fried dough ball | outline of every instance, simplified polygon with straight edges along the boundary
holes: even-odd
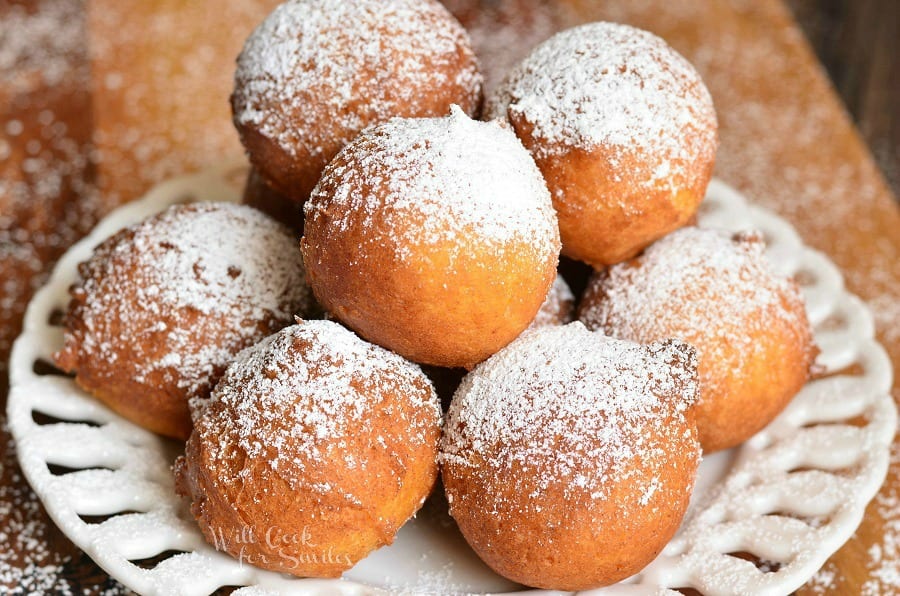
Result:
[[[303,225],[303,214],[302,207],[292,200],[275,191],[265,180],[258,170],[251,168],[248,175],[242,198],[242,202],[259,210],[292,229],[302,233]]]
[[[698,209],[711,176],[717,144],[717,120],[710,95],[694,68],[659,37],[623,24],[594,23],[563,31],[542,44],[511,72],[490,99],[486,110],[488,117],[508,119],[542,171],[552,195],[559,217],[564,254],[598,268],[633,257],[651,242],[684,225]]]
[[[480,109],[482,79],[467,32],[437,0],[290,0],[278,6],[249,37],[237,61],[235,89],[231,99],[235,124],[252,163],[276,191],[301,203],[309,196],[327,162],[365,127],[395,117],[429,117],[445,115],[453,103],[459,105],[472,116]]]
[[[200,203],[176,206],[121,231],[97,246],[90,259],[79,266],[80,279],[70,290],[72,297],[65,319],[65,346],[54,356],[58,367],[75,374],[76,383],[110,408],[140,426],[171,437],[186,439],[192,429],[187,399],[206,397],[236,353],[292,322],[295,314],[303,314],[314,304],[293,235],[285,227],[250,207],[225,203]]]
[[[722,231],[686,227],[650,246],[642,256],[595,275],[580,304],[579,317],[588,327],[616,337],[644,343],[675,336],[698,349],[701,396],[696,409],[697,424],[705,453],[737,446],[768,424],[806,383],[816,352],[802,297],[794,283],[773,273],[764,255],[764,242],[759,235],[744,233],[732,236]]]
[[[546,327],[527,333],[477,367],[462,381],[447,415],[440,456],[442,475],[451,513],[469,544],[490,567],[508,579],[538,588],[572,591],[612,584],[635,573],[651,562],[676,532],[687,508],[699,462],[700,448],[690,411],[697,393],[695,351],[688,345],[674,340],[642,346],[588,331],[580,322],[564,326]]]
[[[245,563],[298,576],[336,577],[376,548],[391,543],[400,527],[421,507],[436,481],[441,410],[432,385],[417,366],[388,351],[365,342],[334,321],[300,321],[241,353],[229,368],[209,399],[195,410],[195,429],[175,467],[177,491],[192,499],[191,511],[208,541]]]
[[[305,233],[301,245],[312,289],[323,307],[366,339],[422,364],[470,368],[513,340],[532,322],[555,277],[559,250],[558,226],[547,189],[535,164],[512,132],[505,125],[472,121],[457,107],[449,117],[432,119],[396,119],[364,131],[329,164],[305,207]]]
[[[563,277],[558,273],[544,301],[529,328],[533,329],[551,325],[564,325],[574,320],[574,308],[575,302],[574,295]]]

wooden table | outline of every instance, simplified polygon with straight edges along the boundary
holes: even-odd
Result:
[[[786,0],[827,72],[894,192],[896,197],[900,193],[900,3],[893,0]]]
[[[0,362],[5,361],[10,339],[18,333],[22,307],[49,264],[110,205],[134,197],[156,179],[214,158],[237,147],[224,106],[232,57],[244,34],[222,27],[248,28],[274,0],[200,4],[165,0],[137,3],[94,0],[86,20],[83,0],[0,1],[0,136],[0,208]],[[697,65],[711,89],[719,112],[722,142],[716,173],[754,200],[790,219],[808,244],[826,252],[843,269],[849,288],[870,302],[877,319],[880,337],[900,371],[900,211],[877,167],[788,9],[778,0],[714,0],[677,3],[666,0],[490,0],[490,17],[518,27],[517,36],[504,36],[502,51],[485,65],[500,69],[503,60],[557,28],[583,20],[607,19],[632,23],[660,34]],[[897,3],[892,0],[788,0],[807,26],[885,168],[897,181],[897,34]],[[7,432],[0,431],[0,538],[0,585],[25,592],[119,593],[123,591],[53,527],[19,474]],[[855,536],[800,593],[805,594],[900,593],[900,457],[892,462],[890,476]],[[141,160],[139,138],[165,139],[166,162]],[[476,0],[447,0],[471,23]],[[170,109],[190,100],[194,120],[174,118]],[[99,164],[85,158],[92,140],[96,142]],[[5,371],[0,367],[0,396],[5,401]],[[122,182],[123,162],[135,175]],[[89,38],[95,62],[87,70]],[[205,73],[190,77],[187,64]],[[153,14],[156,6],[166,8],[167,15]],[[227,10],[243,11],[241,21]],[[131,90],[125,102],[120,89]],[[92,193],[98,183],[105,193]]]

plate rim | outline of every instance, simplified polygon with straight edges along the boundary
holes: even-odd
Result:
[[[35,466],[35,454],[28,448],[28,442],[40,428],[30,416],[35,409],[23,394],[35,379],[40,383],[66,383],[35,376],[31,370],[34,358],[46,355],[34,341],[43,337],[37,332],[47,326],[48,303],[56,304],[55,293],[61,283],[71,282],[74,268],[95,245],[124,225],[124,219],[136,221],[189,195],[202,199],[206,195],[220,200],[237,201],[240,193],[227,181],[236,171],[246,167],[245,159],[233,159],[203,171],[169,180],[153,188],[142,198],[112,211],[84,238],[72,246],[57,263],[46,283],[28,303],[21,334],[14,343],[10,358],[10,388],[7,409],[7,418],[23,474],[56,525],[106,572],[130,588],[152,593],[164,593],[153,589],[153,581],[147,581],[148,571],[136,566],[129,573],[83,530],[88,526],[71,507],[66,510],[46,479],[53,478],[45,466]],[[823,265],[821,284],[849,300],[851,310],[858,311],[860,344],[875,368],[886,366],[889,380],[891,365],[883,348],[875,339],[871,315],[864,303],[844,289],[841,276],[828,257],[805,246],[789,222],[762,208],[747,202],[743,195],[715,177],[710,183],[707,195],[718,197],[727,208],[744,209],[755,223],[767,219],[782,227],[776,238],[785,245],[781,250],[782,266],[799,266],[791,252],[799,250],[824,260],[832,270]],[[887,473],[890,439],[884,444],[884,435],[892,437],[896,429],[897,413],[888,382],[885,399],[877,398],[883,420],[872,445],[883,449],[883,457],[875,459],[862,492],[863,499],[856,499],[843,521],[844,531],[832,534],[827,552],[806,561],[802,571],[776,585],[767,585],[765,593],[785,593],[804,584],[850,536],[862,520],[866,504],[873,498]],[[349,580],[284,579],[272,572],[254,568],[252,572],[237,577],[251,585],[280,587],[294,586],[308,593],[333,594],[384,594],[390,591]],[[670,562],[684,554],[674,554],[671,542],[657,560],[632,579],[632,583],[594,590],[584,594],[659,594],[661,580],[671,584],[673,571]],[[740,459],[747,460],[766,448],[786,418],[793,415],[790,407],[773,423],[740,448]],[[95,418],[114,420],[123,428],[151,436],[139,445],[146,448],[166,441],[125,421],[96,401],[88,409]],[[220,552],[224,567],[237,563]],[[541,591],[528,590],[510,594],[547,594]],[[711,586],[708,594],[728,593]],[[720,506],[712,496],[709,507]],[[680,530],[673,543],[682,538]]]

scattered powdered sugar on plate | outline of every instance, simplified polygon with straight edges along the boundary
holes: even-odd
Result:
[[[314,155],[346,143],[367,124],[411,111],[428,98],[428,92],[452,84],[467,91],[474,105],[481,92],[481,78],[465,31],[436,0],[292,0],[279,5],[251,35],[238,59],[233,104],[237,124],[255,126],[263,136],[276,141],[280,148],[293,155],[298,144]],[[458,70],[454,80],[448,80],[448,73]]]
[[[458,250],[460,238],[477,238],[502,250],[505,244],[516,241],[543,255],[559,252],[558,226],[548,190],[534,161],[511,130],[497,122],[485,123],[470,119],[455,105],[449,117],[422,119],[397,118],[366,130],[345,148],[327,168],[304,208],[308,220],[327,217],[333,229],[345,232],[353,225],[361,225],[378,238],[372,241],[389,246],[400,260],[407,258],[411,246],[431,246],[446,243]]]
[[[66,347],[61,353],[61,363],[69,363],[74,356],[84,362],[99,358],[112,374],[119,366],[133,366],[137,382],[160,380],[150,374],[158,371],[192,396],[209,391],[212,375],[221,370],[237,352],[265,335],[266,327],[289,325],[295,313],[308,311],[312,300],[299,253],[290,230],[250,207],[228,203],[198,203],[174,206],[160,214],[127,228],[99,246],[91,259],[80,266],[81,281],[72,291],[75,300],[70,308]],[[117,362],[120,356],[129,362]]]
[[[217,386],[208,402],[194,402],[194,418],[202,440],[212,440],[211,458],[215,461],[229,456],[235,445],[246,455],[247,465],[237,474],[253,474],[253,462],[263,461],[293,486],[312,484],[324,491],[340,489],[342,474],[335,473],[334,465],[347,470],[366,469],[368,455],[364,452],[353,453],[348,448],[343,462],[330,461],[335,445],[345,445],[355,439],[347,434],[368,423],[378,411],[388,408],[397,421],[391,428],[371,428],[374,442],[388,450],[400,440],[415,446],[422,445],[440,424],[440,406],[432,385],[418,366],[387,350],[364,341],[338,323],[312,319],[287,328],[240,353]]]
[[[450,595],[463,594],[467,593],[464,585],[456,585],[453,580],[454,561],[448,561],[441,568],[424,571],[420,571],[413,585],[396,590],[397,596],[417,596],[425,594],[435,594]]]
[[[874,499],[875,510],[883,522],[882,539],[869,547],[867,565],[869,577],[862,585],[860,589],[861,596],[876,596],[900,593],[900,488],[888,483]],[[891,449],[891,466],[900,465],[900,447],[895,442]]]
[[[90,579],[75,573],[87,571],[89,567],[77,558],[88,556],[80,553],[63,538],[58,529],[52,526],[39,502],[22,477],[15,456],[14,442],[9,436],[5,421],[0,426],[0,507],[0,544],[5,545],[0,551],[0,592],[12,596],[22,596],[34,594],[50,594],[65,596],[86,593],[82,591]],[[93,585],[91,594],[110,596],[130,593],[113,579],[102,577],[98,571],[97,580],[106,579],[101,585]]]
[[[883,525],[878,539],[870,544],[866,550],[865,567],[865,579],[855,592],[862,596],[880,596],[900,593],[900,490],[888,482],[875,497],[870,509]],[[834,594],[850,585],[846,576],[833,562],[828,562],[806,583],[804,591],[814,594]],[[900,464],[900,447],[896,443],[891,446],[891,467]]]
[[[647,347],[588,331],[579,321],[565,326],[546,327],[527,333],[483,363],[464,378],[449,409],[441,449],[441,462],[467,467],[483,466],[486,474],[507,482],[516,466],[534,473],[537,492],[555,485],[595,499],[606,497],[610,479],[622,474],[634,474],[633,463],[640,459],[648,477],[634,478],[635,482],[647,483],[643,494],[648,500],[654,491],[654,475],[648,471],[659,467],[667,456],[644,445],[647,433],[658,433],[672,439],[672,449],[692,449],[699,460],[700,451],[695,435],[683,436],[676,429],[688,427],[683,415],[697,400],[696,357],[692,348],[680,342],[661,342]]]
[[[567,152],[574,148],[588,150],[603,146],[624,156],[638,150],[651,164],[646,176],[654,180],[666,180],[677,163],[712,162],[716,147],[716,116],[710,95],[695,69],[661,39],[648,32],[625,25],[610,23],[592,23],[561,32],[539,46],[513,70],[490,99],[486,111],[489,118],[522,117],[533,129],[530,133],[538,140],[534,149],[541,155]]]
[[[758,332],[776,320],[787,321],[787,329],[805,329],[808,325],[797,317],[802,313],[800,292],[794,283],[773,273],[764,256],[765,244],[761,237],[749,232],[732,237],[730,233],[718,230],[689,227],[677,231],[656,242],[634,261],[617,265],[593,277],[586,292],[579,317],[589,328],[602,329],[614,336],[646,341],[664,337],[674,337],[688,341],[699,334],[714,333],[722,342],[705,341],[707,349],[738,345],[742,354],[755,354]],[[718,362],[728,362],[722,355],[705,353],[700,358]]]

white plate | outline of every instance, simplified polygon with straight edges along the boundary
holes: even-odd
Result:
[[[67,306],[67,288],[76,278],[76,265],[89,256],[93,246],[119,229],[175,203],[196,200],[237,201],[244,164],[233,163],[203,173],[174,180],[157,187],[142,200],[118,209],[61,259],[47,285],[32,300],[12,356],[8,416],[23,471],[59,528],[113,577],[141,594],[205,595],[221,586],[250,586],[235,593],[364,594],[390,592],[424,593],[528,591],[491,573],[469,549],[439,503],[434,501],[400,531],[395,543],[372,554],[339,580],[296,579],[257,569],[218,552],[204,540],[183,502],[175,496],[170,465],[181,447],[130,424],[79,390],[69,378],[51,374],[34,365],[61,347],[62,330],[53,324],[53,313]],[[858,370],[811,381],[772,424],[740,448],[704,459],[690,511],[681,529],[657,560],[627,583],[592,592],[598,594],[659,594],[675,588],[694,588],[706,595],[749,594],[787,594],[804,583],[852,534],[884,478],[898,415],[889,393],[893,373],[884,350],[874,341],[872,316],[859,299],[845,292],[840,274],[824,255],[804,247],[790,225],[771,213],[747,204],[739,194],[715,180],[700,213],[701,225],[737,229],[759,228],[767,237],[769,255],[781,274],[799,274],[821,354],[817,362],[836,373],[856,363]]]

